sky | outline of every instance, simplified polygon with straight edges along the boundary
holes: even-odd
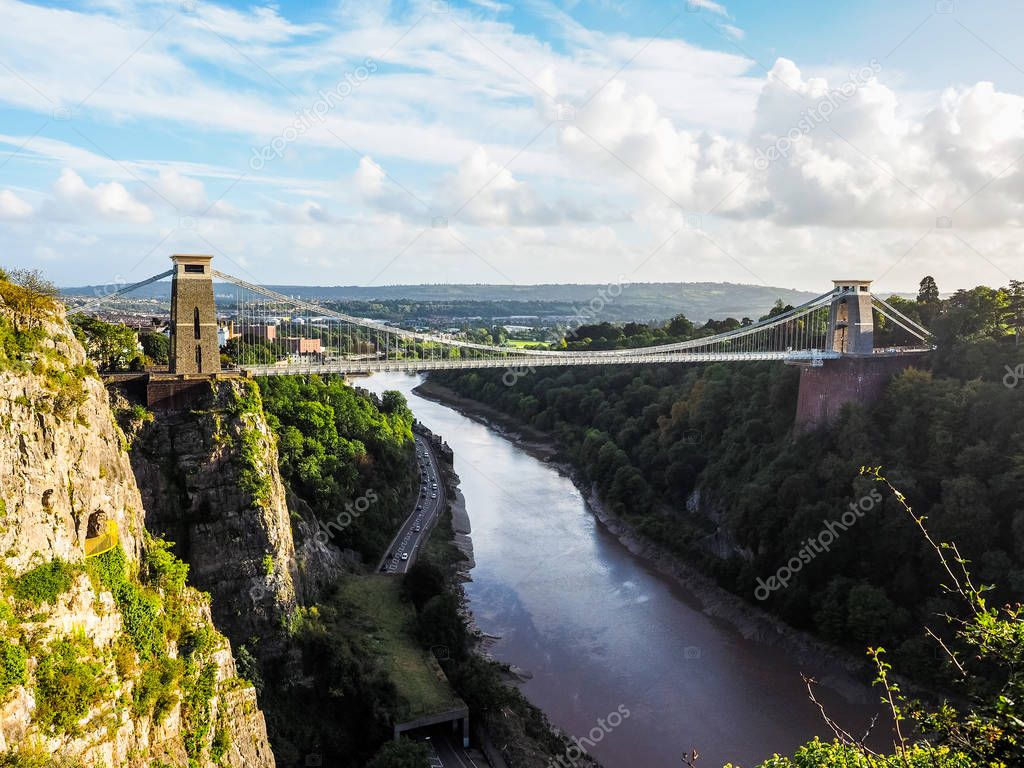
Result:
[[[0,2],[0,265],[40,269],[61,285],[132,283],[166,270],[172,253],[213,253],[218,269],[259,283],[283,284],[735,282],[826,291],[834,278],[874,279],[878,290],[912,291],[924,274],[934,275],[943,291],[1022,278],[1024,259],[1024,56],[1018,44],[1024,9],[1019,2],[932,0],[829,2],[597,0],[221,3],[186,0],[103,0],[87,3]]]

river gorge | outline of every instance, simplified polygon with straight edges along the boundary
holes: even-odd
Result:
[[[398,390],[405,395],[417,419],[451,445],[470,519],[476,564],[466,591],[478,626],[485,634],[498,637],[490,653],[527,674],[521,688],[527,697],[607,768],[679,766],[681,756],[696,748],[702,766],[751,765],[778,752],[787,753],[816,735],[832,737],[815,704],[809,699],[801,672],[823,681],[816,691],[832,717],[857,734],[865,731],[878,708],[877,695],[826,661],[805,658],[785,647],[747,639],[735,624],[707,615],[695,595],[629,552],[593,515],[578,488],[560,469],[530,454],[490,427],[413,391],[421,378],[398,374],[377,374],[356,384],[372,391]]]

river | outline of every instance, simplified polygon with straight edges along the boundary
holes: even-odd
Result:
[[[372,391],[399,390],[406,396],[417,418],[451,445],[471,521],[476,564],[467,592],[479,628],[501,638],[492,649],[494,656],[532,674],[521,690],[571,737],[599,736],[587,750],[607,768],[679,768],[681,754],[695,748],[700,754],[699,768],[717,768],[730,761],[747,768],[777,752],[785,754],[816,735],[832,737],[808,696],[800,672],[830,681],[818,693],[833,716],[855,733],[863,733],[877,707],[878,696],[838,673],[809,666],[784,649],[747,639],[733,625],[706,615],[695,597],[633,555],[596,521],[574,484],[550,465],[529,455],[493,430],[449,408],[412,393],[420,377],[397,374],[377,374],[356,383]],[[612,713],[629,713],[621,722]]]

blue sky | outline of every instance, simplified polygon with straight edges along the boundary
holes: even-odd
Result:
[[[715,280],[823,289],[834,276],[877,278],[882,289],[906,291],[931,272],[944,290],[1020,277],[1024,139],[1024,59],[1015,36],[1024,18],[1020,3],[927,2],[791,3],[586,0],[370,2],[257,4],[153,0],[52,4],[0,1],[0,242],[6,264],[41,268],[62,284],[137,280],[162,270],[173,252],[212,252],[223,269],[269,283],[377,284],[409,282],[576,282]]]

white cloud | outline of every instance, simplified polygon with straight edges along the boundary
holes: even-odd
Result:
[[[14,220],[25,219],[31,216],[33,212],[33,207],[11,191],[6,189],[0,191],[0,220]]]
[[[208,206],[204,184],[199,180],[185,176],[172,169],[165,169],[160,171],[156,180],[151,185],[156,194],[165,201],[183,213],[199,213]]]
[[[703,9],[728,18],[729,14],[726,8],[722,5],[712,0],[684,0],[688,9]]]
[[[622,264],[637,264],[684,223],[683,212],[699,213],[712,242],[685,228],[642,269],[645,279],[752,279],[745,266],[773,281],[818,286],[836,258],[866,274],[882,272],[943,215],[1004,270],[1022,255],[1017,232],[1024,223],[1023,98],[984,81],[935,92],[909,91],[899,84],[904,73],[884,71],[863,80],[806,131],[800,125],[847,77],[836,63],[818,69],[779,58],[766,78],[749,58],[671,38],[655,39],[589,29],[555,3],[533,0],[528,11],[543,22],[543,38],[508,20],[500,0],[475,0],[476,8],[452,6],[449,14],[417,15],[391,4],[356,2],[321,24],[299,23],[275,6],[234,8],[202,1],[194,14],[181,14],[177,0],[119,0],[67,9],[1,0],[0,50],[19,77],[0,67],[0,103],[19,117],[52,116],[53,106],[89,99],[70,124],[84,139],[53,122],[38,135],[0,136],[17,186],[0,195],[0,218],[27,220],[5,241],[32,253],[31,230],[52,252],[145,253],[163,234],[174,234],[161,248],[207,249],[197,235],[244,253],[250,267],[277,271],[276,280],[314,279],[330,267],[345,271],[353,282],[368,278],[400,253],[392,274],[410,279],[493,279],[496,271],[452,240],[454,232],[500,270],[519,279],[613,279]],[[379,69],[260,172],[246,171],[251,149],[281,134],[322,88],[332,87],[368,57],[381,58]],[[948,261],[950,275],[980,259],[952,237],[929,237],[889,275],[909,279],[929,253]],[[721,3],[697,0],[708,24],[737,39],[741,24]],[[762,169],[756,160],[783,136],[787,151]],[[179,216],[200,216],[196,231],[180,232]],[[429,229],[432,215],[451,218],[450,230]],[[559,120],[559,104],[577,106],[575,119]],[[49,232],[39,211],[61,222]],[[167,29],[152,33],[172,13]]]
[[[184,16],[186,24],[197,30],[212,29],[218,34],[238,42],[280,43],[299,37],[304,37],[315,34],[324,30],[324,26],[319,24],[298,25],[285,20],[274,7],[253,7],[248,13],[210,3],[197,3],[193,12]],[[174,3],[170,8],[181,7],[179,3]]]
[[[474,5],[484,10],[496,13],[502,13],[511,10],[510,6],[494,0],[468,0]]]
[[[145,205],[134,198],[123,185],[116,182],[99,183],[91,188],[73,169],[64,169],[53,188],[54,196],[57,212],[71,215],[76,218],[97,214],[108,219],[140,224],[147,223],[153,219],[152,211]]]
[[[681,130],[661,112],[657,103],[646,95],[629,92],[623,81],[613,81],[570,122],[560,129],[560,144],[588,167],[595,180],[610,175],[643,199],[665,205],[675,204],[685,209],[707,211],[724,199],[718,209],[724,211],[755,211],[764,202],[762,193],[757,191],[750,176],[753,158],[748,147],[719,135],[703,131]]]

